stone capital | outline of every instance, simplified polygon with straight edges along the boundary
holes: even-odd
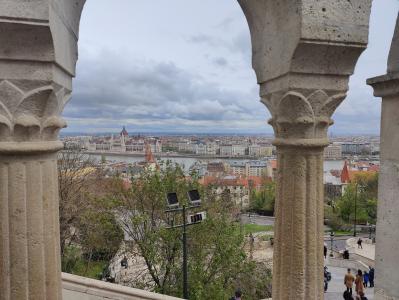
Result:
[[[33,151],[56,150],[60,148],[61,143],[57,142],[59,130],[67,125],[60,116],[65,105],[69,99],[72,89],[72,79],[75,75],[75,67],[77,59],[77,45],[80,17],[85,0],[37,0],[33,1],[17,0],[6,0],[0,2],[0,153],[9,153],[13,148],[15,152],[27,152],[29,148]],[[40,142],[46,142],[47,146],[41,145]]]
[[[301,140],[306,139],[315,141],[315,145],[327,144],[327,127],[332,124],[331,116],[340,103],[344,100],[348,87],[349,76],[353,73],[358,58],[367,45],[369,17],[371,9],[371,0],[325,0],[315,1],[311,0],[289,1],[239,0],[250,27],[253,55],[252,63],[259,83],[261,100],[270,110],[272,117],[270,123],[273,127],[277,139],[289,139],[292,145],[296,139],[299,145],[306,144]],[[313,143],[308,140],[307,144]]]
[[[333,124],[331,117],[333,113],[346,96],[346,91],[331,91],[319,89],[299,89],[297,90],[281,91],[270,94],[262,95],[261,100],[268,108],[271,113],[272,117],[269,121],[274,130],[276,139],[274,143],[277,146],[285,146],[322,147],[328,145],[327,132],[329,126]]]
[[[58,133],[60,129],[66,127],[66,123],[60,116],[65,104],[69,99],[71,91],[53,82],[14,80],[0,80],[0,139],[2,143],[7,142],[28,142],[51,141],[56,141],[58,137]],[[0,145],[0,152],[2,147]]]
[[[392,73],[392,72],[385,75],[380,76],[368,79],[367,84],[373,87],[374,91],[374,96],[379,97],[398,97],[399,95],[399,72],[396,72]]]

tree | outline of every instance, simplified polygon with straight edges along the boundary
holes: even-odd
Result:
[[[247,256],[244,250],[244,238],[233,218],[234,204],[228,196],[218,198],[212,189],[203,190],[195,179],[185,176],[180,167],[167,163],[158,172],[145,171],[139,179],[132,180],[132,188],[128,191],[121,190],[115,197],[119,203],[119,214],[124,231],[128,234],[133,243],[129,250],[134,255],[142,257],[146,266],[148,276],[138,276],[130,282],[131,286],[149,289],[161,293],[178,296],[182,296],[182,258],[181,229],[168,229],[169,224],[180,224],[182,220],[180,214],[165,214],[166,204],[165,198],[167,192],[176,192],[180,201],[185,202],[187,190],[195,188],[200,190],[203,202],[201,210],[207,210],[207,220],[200,224],[188,227],[189,276],[190,299],[224,299],[231,295],[238,286],[246,291],[246,299],[259,299],[259,291],[248,285],[248,278],[253,278],[253,282],[258,282],[265,294],[270,290],[270,273],[258,274],[259,278],[252,277],[257,267]],[[263,281],[259,283],[258,279]]]
[[[82,248],[88,267],[92,260],[97,260],[109,261],[112,259],[119,249],[123,240],[123,231],[117,221],[113,209],[113,203],[106,198],[94,198],[90,200],[90,205],[89,209],[85,210],[82,216],[78,229],[79,243]]]
[[[259,191],[253,190],[252,189],[250,200],[251,198],[251,209],[255,210],[256,211],[274,211],[275,201],[275,182],[268,182],[263,185]]]
[[[355,200],[356,202],[356,220],[361,223],[365,223],[367,222],[375,224],[377,215],[377,206],[378,184],[378,173],[361,173],[356,175],[352,183],[347,186],[344,193],[337,202],[338,213],[342,220],[348,223],[352,222],[355,218]]]
[[[76,272],[81,275],[87,275],[90,264],[93,260],[102,261],[106,265],[118,250],[123,239],[123,232],[115,218],[113,204],[108,195],[113,193],[115,186],[115,181],[103,177],[102,171],[97,168],[96,162],[76,148],[67,148],[59,154],[58,164],[60,209],[60,236],[62,267],[63,272]],[[77,272],[76,268],[83,264],[85,268]]]
[[[76,240],[76,230],[80,221],[80,218],[87,208],[88,204],[86,197],[89,187],[96,182],[99,177],[95,162],[87,155],[75,148],[68,148],[68,147],[59,153],[58,162],[59,201],[60,217],[60,235],[61,255],[64,256],[65,248]]]

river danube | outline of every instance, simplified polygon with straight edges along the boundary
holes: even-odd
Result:
[[[182,166],[182,167],[186,172],[195,162],[199,161],[203,162],[222,161],[228,162],[235,161],[248,161],[248,159],[224,158],[207,159],[203,159],[196,157],[192,158],[188,157],[161,157],[162,160],[169,160]],[[109,161],[122,162],[133,163],[143,161],[144,157],[123,156],[115,155],[110,154],[110,155],[105,154],[105,158]],[[343,168],[344,162],[343,160],[329,160],[324,162],[324,171],[336,170],[340,170]],[[90,155],[90,157],[100,160],[101,159],[101,155],[94,154],[96,155]]]

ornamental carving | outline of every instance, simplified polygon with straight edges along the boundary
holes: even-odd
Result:
[[[54,83],[36,81],[20,80],[4,80],[0,82],[0,141],[4,142],[45,141],[53,141],[57,140],[60,129],[66,127],[66,122],[59,116],[70,97],[70,91]]]
[[[316,90],[306,96],[302,93],[297,91],[290,91],[286,93],[274,93],[270,95],[262,97],[262,101],[267,107],[271,113],[272,117],[269,122],[273,127],[277,138],[302,139],[323,139],[327,137],[327,131],[329,126],[333,124],[331,117],[335,110],[346,97],[346,93],[328,95],[324,90]]]

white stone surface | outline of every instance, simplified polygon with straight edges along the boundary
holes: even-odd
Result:
[[[272,118],[268,121],[273,127],[275,134],[274,144],[277,149],[278,164],[276,196],[275,246],[273,268],[273,300],[295,299],[310,300],[323,299],[323,169],[323,148],[328,145],[327,130],[333,122],[331,118],[333,113],[346,96],[349,78],[353,71],[358,58],[367,45],[369,15],[371,8],[371,0],[353,0],[349,1],[337,0],[309,0],[291,1],[239,0],[250,27],[254,68],[260,88],[261,100],[271,112]]]
[[[374,95],[382,98],[380,146],[380,156],[381,164],[379,176],[378,199],[378,209],[376,233],[376,300],[395,300],[399,299],[399,261],[398,257],[399,241],[399,201],[398,197],[399,191],[399,153],[398,149],[399,141],[399,125],[398,121],[399,109],[399,53],[399,16],[398,19],[390,53],[388,60],[388,73],[382,76],[370,79],[366,82],[374,88]]]
[[[0,5],[0,238],[0,300],[24,300],[61,299],[61,266],[60,262],[57,163],[56,152],[64,146],[58,139],[59,130],[67,125],[61,117],[62,110],[70,97],[77,56],[78,25],[84,0],[1,0]]]
[[[103,300],[107,299],[120,300],[179,300],[180,298],[173,297],[149,292],[137,289],[126,287],[119,285],[86,278],[70,274],[64,273],[62,274],[63,296],[63,300]]]

